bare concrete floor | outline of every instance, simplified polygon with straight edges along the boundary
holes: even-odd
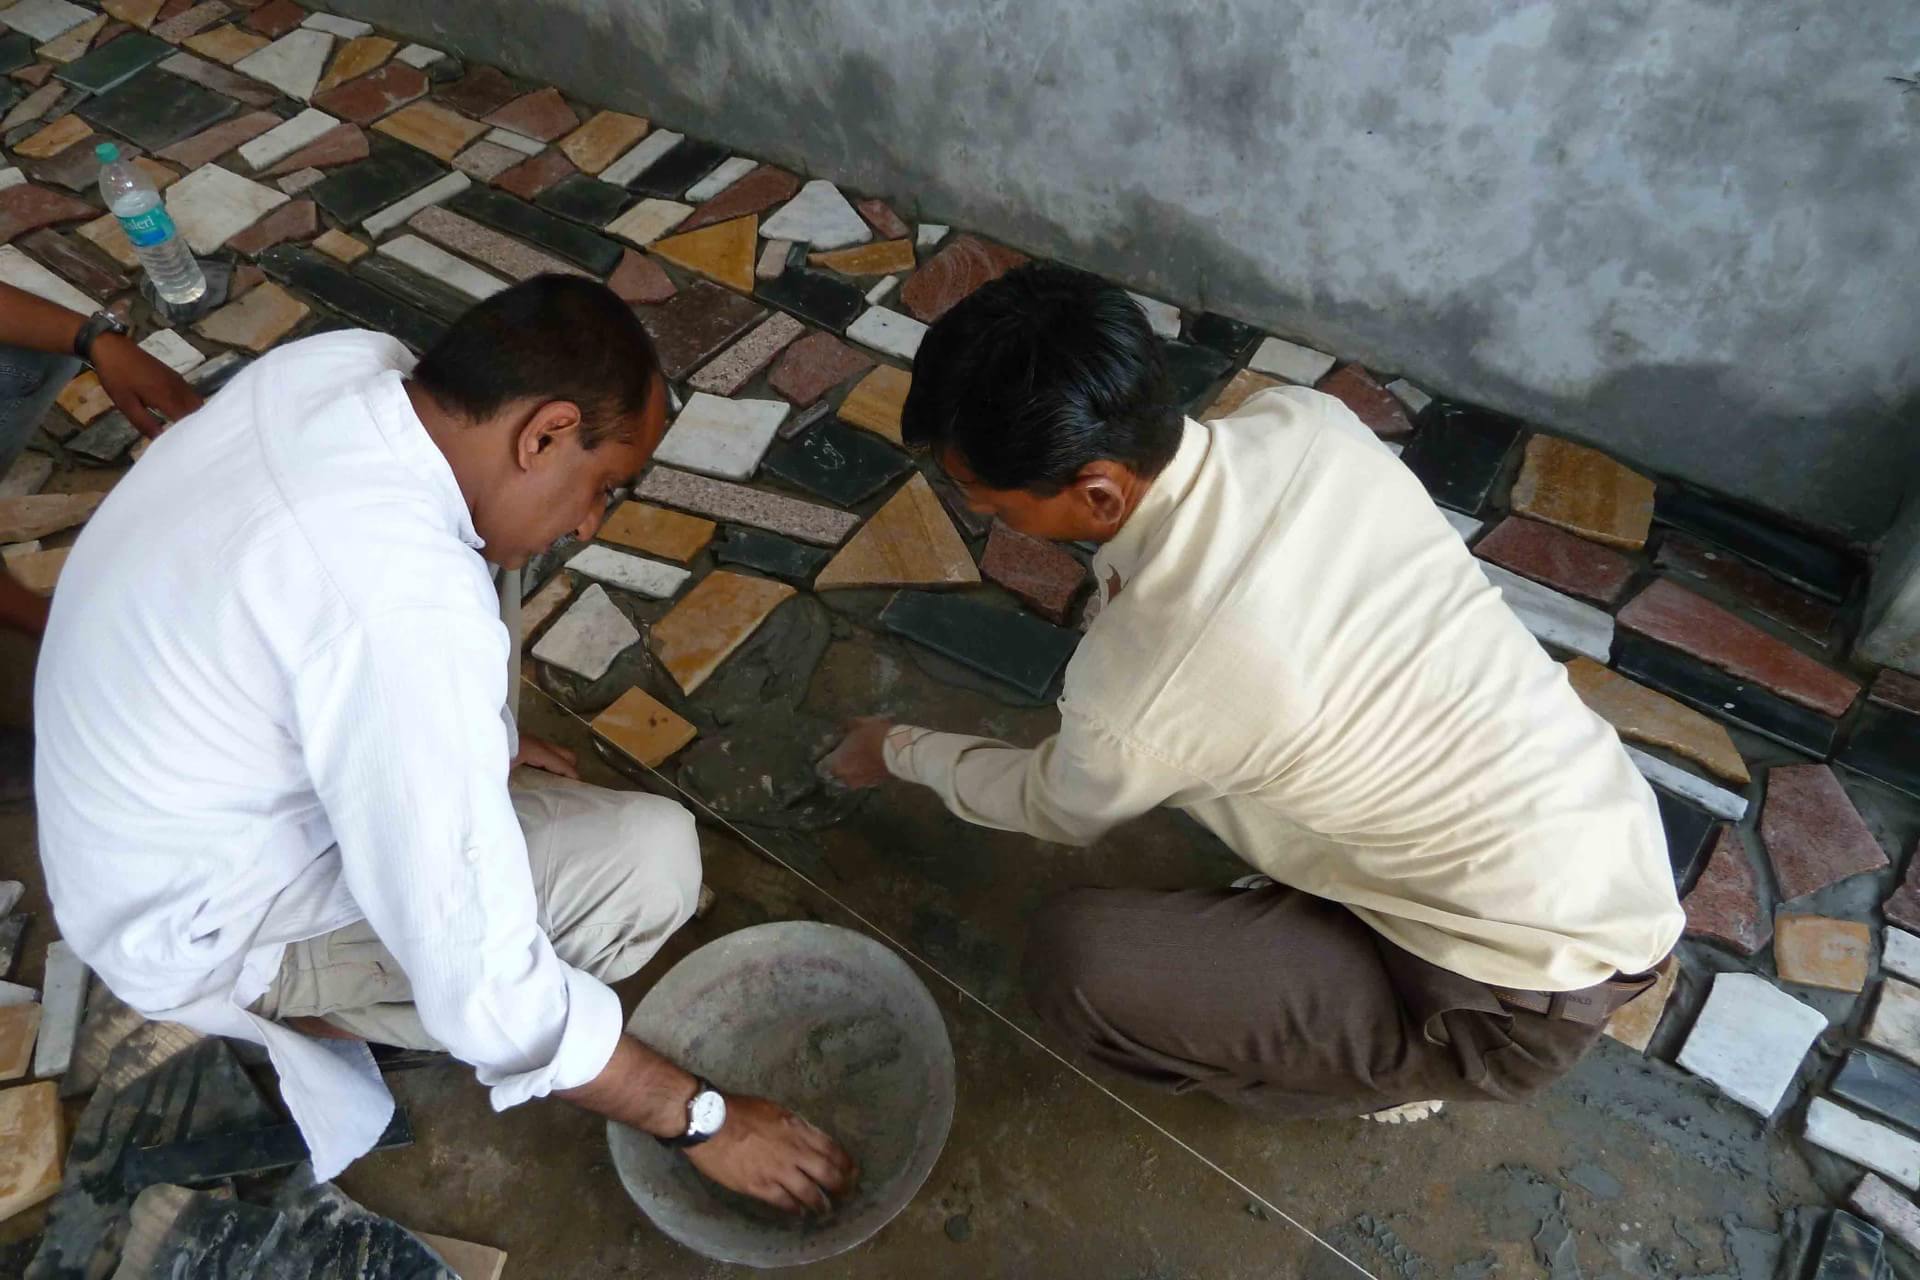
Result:
[[[1810,1169],[1797,1147],[1672,1068],[1608,1043],[1534,1107],[1459,1106],[1428,1124],[1393,1129],[1353,1122],[1276,1123],[1199,1097],[1171,1097],[1115,1085],[1121,1096],[1381,1278],[1547,1275],[1601,1277],[1770,1276],[1797,1206],[1833,1204],[1841,1174]],[[1352,1267],[1255,1205],[1251,1197],[936,977],[923,975],[947,1016],[960,1071],[952,1138],[924,1189],[902,1216],[865,1247],[797,1272],[822,1277],[1097,1277],[1123,1280],[1356,1275]],[[1020,1026],[1038,1031],[1016,987],[1023,918],[1048,891],[1075,884],[1214,885],[1238,873],[1238,864],[1196,827],[1165,813],[1131,825],[1090,850],[1067,850],[962,826],[920,791],[897,787],[870,795],[847,820],[816,834],[752,833]],[[391,1079],[419,1134],[412,1148],[364,1159],[340,1183],[370,1207],[419,1229],[481,1241],[509,1251],[508,1277],[712,1277],[737,1273],[666,1240],[635,1211],[612,1172],[601,1122],[553,1102],[495,1115],[466,1071],[450,1064],[397,1073]],[[933,680],[891,644],[843,627],[814,677],[803,711],[826,720],[873,710],[1030,741],[1048,731],[1050,710],[1019,710]],[[620,992],[629,1007],[674,960],[724,932],[769,919],[852,920],[727,829],[709,823],[703,835],[708,880],[720,902]],[[0,811],[0,876],[26,878],[35,920],[21,978],[34,983],[51,927],[40,885],[30,811]],[[583,724],[531,689],[522,712],[528,729],[579,748],[594,781],[635,785],[594,755]],[[0,635],[0,723],[24,722],[30,649]],[[0,1231],[0,1246],[34,1229],[30,1214]]]

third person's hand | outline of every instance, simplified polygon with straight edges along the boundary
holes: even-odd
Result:
[[[853,790],[876,787],[891,777],[885,761],[885,740],[894,724],[884,717],[862,717],[852,721],[844,738],[819,764],[821,773],[840,785]]]
[[[182,376],[121,334],[103,334],[92,344],[92,364],[103,389],[133,427],[149,438],[156,436],[168,425],[201,408],[202,398]]]

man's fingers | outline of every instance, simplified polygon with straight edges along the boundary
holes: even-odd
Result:
[[[114,402],[132,426],[144,436],[150,438],[156,437],[161,431],[164,425],[142,402],[132,396],[116,397]]]
[[[831,1213],[832,1203],[827,1193],[799,1166],[790,1166],[784,1170],[780,1180],[783,1187],[806,1207],[821,1214]]]
[[[770,1183],[755,1195],[760,1199],[774,1207],[791,1214],[800,1214],[806,1212],[806,1206],[780,1183]]]
[[[827,1154],[808,1149],[799,1154],[796,1162],[799,1168],[815,1184],[830,1196],[838,1196],[846,1187],[845,1176],[837,1161]]]
[[[812,1150],[828,1160],[836,1172],[838,1185],[832,1189],[837,1191],[852,1181],[857,1167],[849,1154],[826,1133],[802,1119],[795,1117],[804,1141]]]

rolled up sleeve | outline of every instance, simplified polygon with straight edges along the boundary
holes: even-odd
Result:
[[[501,711],[506,694],[507,636],[499,624],[447,609],[421,609],[360,621],[301,666],[296,678],[297,733],[340,852],[346,884],[370,925],[407,974],[423,1027],[490,1087],[496,1109],[592,1081],[610,1061],[623,1024],[618,999],[602,982],[560,960],[541,927],[525,842],[506,788],[512,749]]]

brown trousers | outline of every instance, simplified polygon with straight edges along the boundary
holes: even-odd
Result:
[[[1248,890],[1151,891],[1081,888],[1045,903],[1033,918],[1023,973],[1030,1000],[1039,1016],[1085,1060],[1178,1092],[1200,1088],[1230,1101],[1290,1116],[1353,1115],[1420,1099],[1521,1101],[1568,1071],[1599,1038],[1600,1028],[1503,1007],[1484,985],[1428,963],[1393,945],[1339,904],[1282,886]]]

